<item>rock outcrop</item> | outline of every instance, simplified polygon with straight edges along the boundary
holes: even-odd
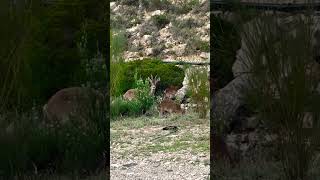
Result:
[[[237,158],[237,156],[244,157],[250,153],[254,149],[258,147],[269,147],[276,138],[275,135],[265,133],[263,123],[262,125],[257,116],[253,113],[247,113],[243,107],[247,106],[244,97],[244,90],[250,90],[250,82],[251,78],[249,74],[251,68],[249,60],[250,56],[250,51],[243,36],[242,35],[241,48],[237,51],[236,60],[232,67],[232,71],[235,78],[224,87],[216,91],[211,102],[212,107],[211,111],[212,119],[215,121],[222,121],[225,126],[226,139],[226,143],[232,158]],[[319,17],[313,17],[314,27],[313,38],[311,43],[315,51],[314,58],[314,62],[310,64],[312,70],[310,72],[315,73],[311,76],[318,77],[318,82],[320,79],[320,70],[319,57],[320,47],[320,27],[317,22],[319,21]],[[291,16],[284,16],[278,19],[276,23],[293,38],[295,38],[297,34],[297,30],[293,28],[292,23],[298,18],[304,18],[304,15],[293,15]],[[312,126],[312,120],[310,117],[310,113],[306,112],[304,119],[304,127],[308,127]],[[254,19],[244,25],[244,31],[252,31],[252,23],[258,20]],[[234,19],[234,14],[230,13],[216,13],[229,20]],[[317,87],[317,90],[320,94],[320,82]],[[284,79],[287,73],[283,73]],[[261,56],[262,60],[266,57]],[[275,30],[274,33],[278,33]],[[271,43],[270,46],[274,46]]]
[[[157,57],[161,59],[168,60],[199,61],[208,61],[209,47],[210,38],[209,37],[210,23],[209,14],[209,0],[202,0],[198,3],[194,3],[190,0],[182,1],[169,0],[166,4],[156,6],[153,2],[139,4],[139,2],[110,2],[111,14],[111,27],[125,30],[128,38],[127,50],[124,53],[124,59],[128,61],[138,59],[149,57]],[[142,14],[138,14],[137,8],[141,9]]]

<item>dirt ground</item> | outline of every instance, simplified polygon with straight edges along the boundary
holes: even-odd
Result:
[[[189,114],[182,116],[172,116],[165,118],[151,117],[125,118],[111,122],[111,164],[110,171],[112,180],[134,179],[137,180],[173,180],[177,179],[182,180],[198,180],[209,179],[209,164],[210,160],[209,149],[209,119],[200,119],[194,114]],[[162,130],[167,126],[177,126],[178,130]]]

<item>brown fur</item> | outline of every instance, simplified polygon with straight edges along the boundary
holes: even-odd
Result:
[[[90,88],[76,87],[72,87],[70,88],[62,89],[55,94],[50,98],[48,102],[43,108],[43,112],[47,120],[52,121],[57,120],[63,123],[67,121],[70,117],[71,114],[81,119],[85,119],[88,118],[89,112],[93,108],[98,108],[98,106],[102,105],[104,98],[102,94],[97,91]],[[94,107],[90,106],[94,104]]]
[[[130,89],[123,95],[123,99],[130,101],[136,98],[137,90],[138,89]]]
[[[123,99],[129,101],[136,99],[138,90],[136,89],[129,89],[129,91],[128,89],[124,95],[123,94]],[[150,95],[154,95],[157,84],[160,82],[160,78],[155,77],[151,76],[151,79],[149,76],[148,79],[150,83]]]
[[[179,89],[179,87],[177,86],[170,86],[164,90],[164,98],[168,98],[171,99],[175,98],[176,94]]]
[[[159,116],[162,117],[165,112],[167,112],[171,114],[173,113],[184,114],[185,112],[185,110],[183,109],[181,109],[180,104],[176,103],[174,100],[168,99],[167,98],[163,100],[159,105]]]

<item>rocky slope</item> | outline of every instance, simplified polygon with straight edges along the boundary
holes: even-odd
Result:
[[[110,2],[111,14],[111,29],[124,30],[128,41],[126,50],[124,53],[124,57],[125,61],[150,57],[155,57],[169,61],[176,60],[198,62],[209,61],[209,32],[210,28],[209,9],[209,0],[168,0],[164,1],[156,0],[147,1],[141,0],[131,1],[117,1]]]

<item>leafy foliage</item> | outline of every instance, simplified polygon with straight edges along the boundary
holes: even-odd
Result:
[[[129,89],[134,87],[134,75],[137,70],[137,75],[143,79],[147,78],[151,75],[160,77],[161,80],[157,86],[157,90],[158,92],[162,91],[167,87],[171,85],[178,86],[182,86],[182,82],[184,78],[184,70],[172,64],[166,64],[159,60],[155,59],[143,59],[145,60],[133,61],[123,64],[123,69],[124,75],[120,81],[119,86],[119,90],[121,93],[120,95],[124,93]]]
[[[124,115],[131,116],[135,116],[140,115],[144,113],[151,108],[155,101],[156,100],[154,96],[150,95],[150,85],[148,79],[144,80],[140,79],[137,78],[137,72],[134,77],[135,79],[135,83],[134,88],[138,89],[137,90],[137,98],[130,101],[126,101],[121,97],[116,97],[113,101],[111,105],[111,117],[114,118]]]
[[[6,10],[1,17],[7,25],[2,31],[4,41],[1,41],[3,47],[7,47],[2,50],[0,58],[1,76],[1,83],[0,92],[1,99],[5,100],[4,105],[8,108],[31,107],[30,102],[34,101],[43,102],[59,89],[69,86],[78,86],[92,80],[94,76],[100,76],[105,67],[99,66],[98,69],[90,67],[92,71],[97,71],[92,74],[87,74],[85,64],[95,64],[93,63],[82,63],[83,59],[90,60],[95,59],[99,53],[99,57],[106,55],[106,49],[103,44],[106,42],[104,5],[106,5],[106,1],[87,1],[74,0],[70,1],[60,0],[47,4],[41,1],[17,1],[17,3],[9,2],[3,4]],[[80,42],[85,42],[85,52],[80,50],[78,46]],[[101,80],[100,78],[99,82],[104,85]]]
[[[158,29],[162,29],[163,28],[169,23],[170,23],[170,21],[166,15],[164,14],[160,15],[158,15],[152,16],[152,19],[155,24],[158,28]]]

